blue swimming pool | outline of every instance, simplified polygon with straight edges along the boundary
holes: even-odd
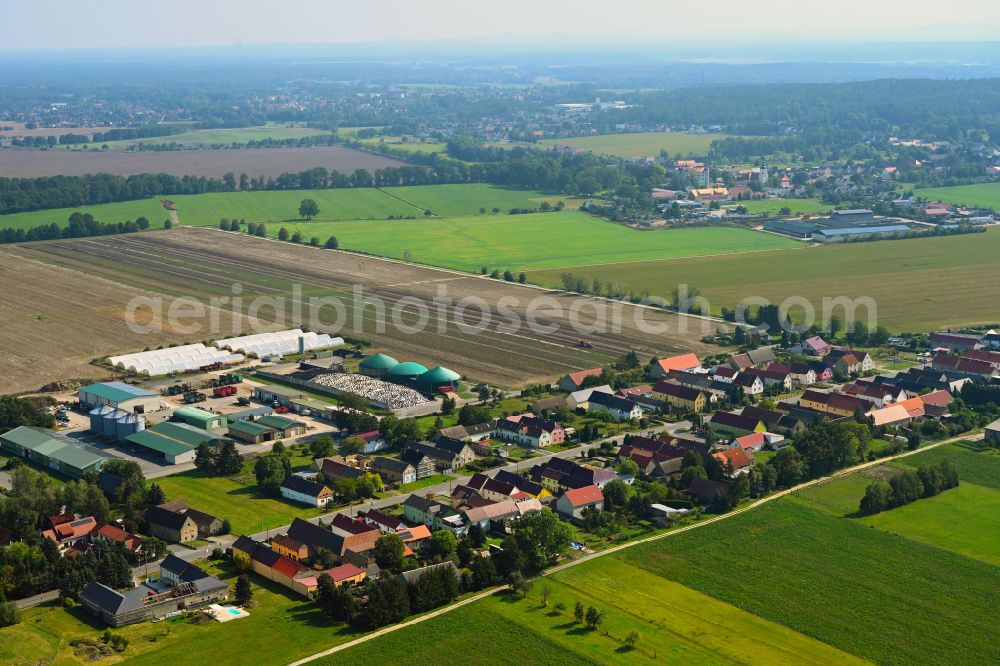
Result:
[[[227,610],[230,614],[235,615],[240,615],[240,611],[238,609],[232,608],[227,609]]]

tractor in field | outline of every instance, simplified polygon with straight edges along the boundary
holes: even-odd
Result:
[[[585,349],[593,349],[593,344],[589,340],[585,339],[580,339],[577,344],[578,347]]]

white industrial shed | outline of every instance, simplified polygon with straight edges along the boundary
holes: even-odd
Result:
[[[245,356],[197,343],[112,357],[108,360],[117,367],[121,366],[139,372],[144,372],[152,376],[166,375],[175,372],[191,371],[216,363],[229,364],[243,361]]]
[[[300,328],[282,331],[263,333],[218,340],[213,343],[216,347],[262,358],[271,354],[284,355],[321,349],[344,344],[343,338],[312,332],[303,332]]]

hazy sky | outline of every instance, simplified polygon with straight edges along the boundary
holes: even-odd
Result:
[[[496,3],[479,0],[378,0],[374,2],[333,0],[97,0],[0,0],[0,49],[20,49],[187,46],[244,43],[324,43],[556,35],[603,35],[619,43],[631,36],[669,40],[699,38],[750,40],[784,34],[807,41],[817,37],[907,37],[938,39],[1000,39],[998,0],[949,0],[945,2],[902,0],[801,0],[781,3],[746,0],[714,0],[704,3],[681,0],[511,0]]]

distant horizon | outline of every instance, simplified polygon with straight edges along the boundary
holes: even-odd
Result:
[[[872,3],[865,0],[842,0],[834,5],[807,0],[798,4],[793,12],[756,11],[739,0],[719,0],[694,12],[672,1],[620,0],[612,7],[592,0],[578,0],[569,11],[563,3],[529,0],[508,0],[501,11],[455,0],[385,0],[378,6],[351,6],[327,0],[299,0],[280,12],[260,0],[214,0],[208,3],[191,0],[175,0],[158,11],[155,2],[137,5],[120,0],[102,0],[98,8],[52,0],[39,0],[29,4],[0,0],[7,29],[0,53],[105,49],[181,49],[211,47],[283,45],[369,48],[375,46],[467,44],[477,49],[486,44],[541,42],[552,46],[575,43],[595,51],[641,46],[724,48],[729,44],[792,45],[805,46],[821,42],[1000,42],[1000,22],[984,22],[996,9],[990,0],[952,0],[945,9],[924,10],[899,0]]]

